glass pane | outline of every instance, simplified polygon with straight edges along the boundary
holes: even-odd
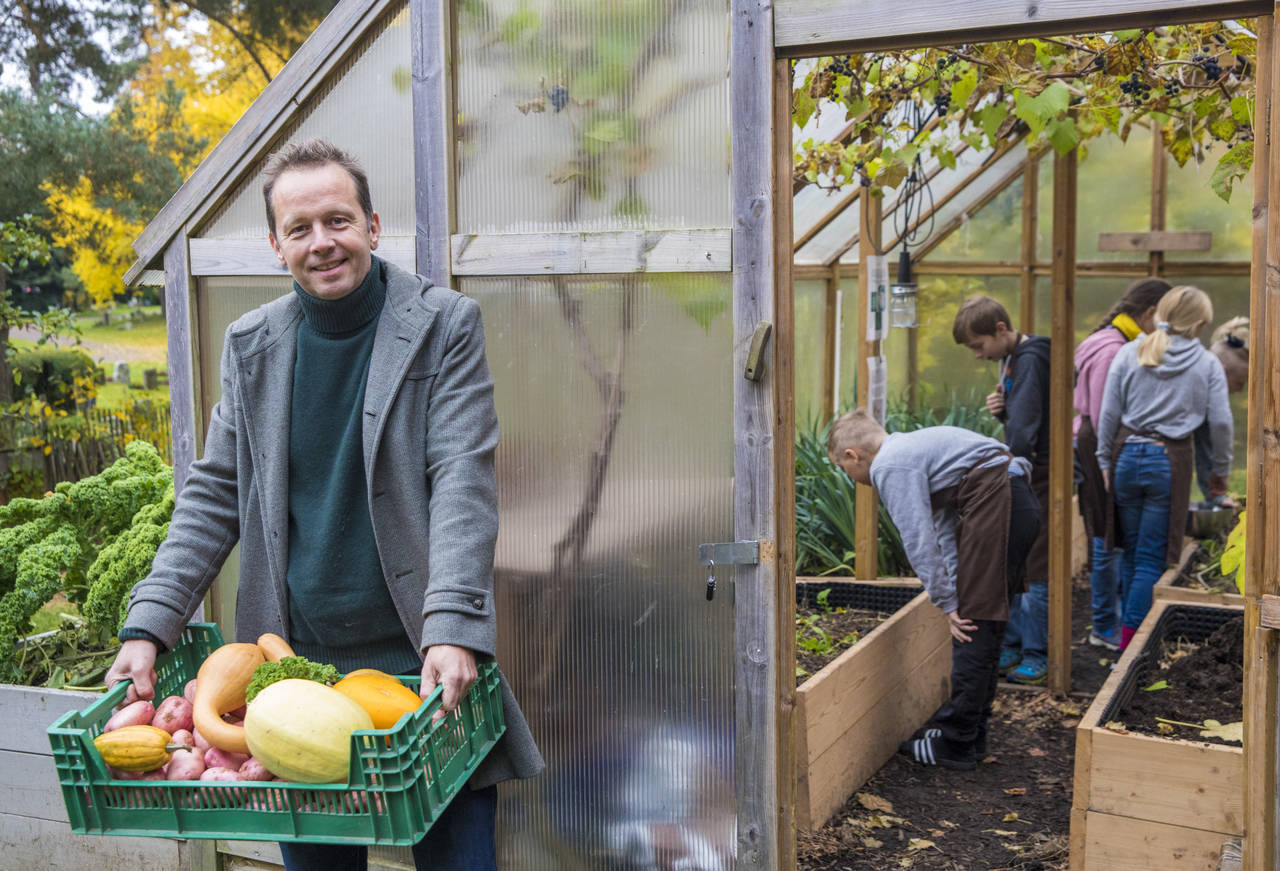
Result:
[[[210,411],[221,395],[220,359],[223,351],[226,328],[241,315],[289,291],[292,281],[286,277],[207,277],[195,279],[200,364],[198,373],[201,404],[196,425],[198,439],[197,451],[202,455]],[[210,592],[208,617],[219,624],[226,639],[234,639],[234,623],[236,591],[239,579],[239,551],[237,545],[230,553]]]
[[[667,848],[693,868],[732,869],[735,851],[732,573],[717,569],[720,592],[712,603],[703,598],[707,573],[698,563],[698,544],[732,537],[733,426],[731,285],[729,275],[671,277],[462,279],[462,289],[481,304],[502,434],[497,460],[501,514],[495,573],[501,660],[548,764],[545,774],[503,792],[498,864],[533,871],[577,865],[595,868],[651,868]]]
[[[802,425],[815,417],[825,422],[831,415],[831,409],[824,406],[823,387],[827,324],[826,309],[826,281],[803,280],[794,282],[795,334],[795,417],[798,425]]]
[[[727,0],[621,0],[602,5],[592,0],[496,0],[483,4],[460,4],[458,30],[458,226],[461,233],[559,232],[730,226]]]
[[[930,253],[929,257],[936,260],[955,261],[969,260],[1019,262],[1021,258],[1022,210],[1022,179],[1017,179],[974,214],[966,214],[962,224]],[[974,182],[975,187],[981,187],[983,182],[993,185],[997,180],[994,174],[988,174]]]
[[[837,338],[837,350],[835,395],[840,409],[845,410],[854,407],[856,398],[857,364],[861,319],[858,304],[858,279],[856,274],[850,276],[842,276],[840,290],[837,295],[837,310],[839,314],[840,331]],[[853,252],[856,261],[857,250],[855,245]]]
[[[383,234],[391,236],[413,236],[416,228],[414,183],[413,120],[410,62],[411,45],[408,8],[402,5],[400,11],[385,18],[382,29],[374,28],[348,60],[334,70],[318,93],[312,95],[286,129],[284,137],[273,149],[284,143],[323,137],[349,152],[361,163],[369,178],[373,206],[381,220]],[[228,203],[201,229],[200,236],[218,238],[266,238],[267,230],[262,193],[261,165],[253,170],[230,197]]]
[[[1150,230],[1152,144],[1150,134],[1132,135],[1126,144],[1114,136],[1106,135],[1089,141],[1086,158],[1079,162],[1077,184],[1077,257],[1079,261],[1144,261],[1146,256],[1132,252],[1104,252],[1098,250],[1099,234],[1105,232],[1146,232]],[[1052,203],[1052,153],[1044,158],[1050,166],[1050,179],[1047,188],[1041,188]],[[1052,212],[1041,236],[1048,236],[1052,246],[1052,218]]]
[[[1211,151],[1203,164],[1197,166],[1193,160],[1181,168],[1171,158],[1168,167],[1168,196],[1166,225],[1169,230],[1207,230],[1213,232],[1210,251],[1171,251],[1166,253],[1166,261],[1215,261],[1232,260],[1248,262],[1251,256],[1253,172],[1235,184],[1230,201],[1223,201],[1210,187],[1209,180],[1223,151],[1220,147]]]

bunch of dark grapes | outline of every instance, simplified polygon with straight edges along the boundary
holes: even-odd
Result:
[[[1198,65],[1204,73],[1208,81],[1212,82],[1217,81],[1224,73],[1216,56],[1201,54],[1193,55],[1192,63]]]
[[[833,57],[832,62],[825,67],[824,71],[832,72],[836,75],[852,76],[852,69],[850,65],[848,56]]]
[[[1119,86],[1121,91],[1129,95],[1136,104],[1141,104],[1147,101],[1150,97],[1151,86],[1147,83],[1141,80],[1137,72],[1133,72],[1129,79],[1121,82]]]
[[[1176,78],[1172,77],[1165,83],[1164,87],[1165,93],[1170,96],[1176,96],[1182,91],[1182,83]]]
[[[951,101],[951,95],[949,91],[941,91],[935,96],[934,103],[939,115],[945,115],[949,109]]]

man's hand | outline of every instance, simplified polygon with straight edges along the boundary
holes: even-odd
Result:
[[[1005,413],[1005,398],[1002,391],[998,390],[987,395],[985,399],[986,406],[989,412],[994,416],[999,417]]]
[[[440,720],[448,713],[454,710],[461,699],[478,677],[475,655],[470,649],[452,645],[432,645],[427,650],[421,674],[420,696],[427,699],[437,686],[443,686],[442,706],[433,717],[433,722]]]
[[[146,640],[130,640],[124,642],[104,680],[106,686],[109,690],[117,683],[123,680],[132,680],[132,684],[127,688],[124,704],[128,704],[140,700],[150,700],[155,698],[154,688],[157,676],[154,668],[158,650],[153,642]]]
[[[960,616],[958,610],[947,614],[950,632],[954,639],[962,643],[967,643],[972,640],[971,636],[965,633],[973,632],[978,629],[977,624]]]

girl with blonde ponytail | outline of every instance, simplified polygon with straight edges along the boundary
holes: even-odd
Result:
[[[1152,588],[1169,563],[1177,557],[1186,520],[1193,468],[1192,435],[1207,420],[1210,433],[1211,490],[1224,495],[1232,457],[1233,426],[1223,365],[1199,342],[1199,333],[1214,315],[1209,297],[1199,288],[1184,286],[1171,289],[1160,300],[1155,313],[1155,330],[1119,350],[1107,375],[1098,425],[1097,459],[1110,495],[1107,535],[1122,542],[1120,582],[1122,602],[1121,648],[1125,648],[1151,605]]]

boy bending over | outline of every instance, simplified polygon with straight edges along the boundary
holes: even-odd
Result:
[[[1040,529],[1040,510],[1029,484],[1030,465],[1025,458],[1013,457],[1001,442],[958,427],[940,426],[889,435],[866,410],[860,409],[841,415],[832,426],[828,442],[828,457],[857,483],[874,486],[900,533],[910,562],[933,603],[946,614],[954,642],[950,700],[898,751],[923,764],[971,770],[986,751],[987,726],[998,678],[997,667],[1012,595],[1021,588],[1027,554]]]

